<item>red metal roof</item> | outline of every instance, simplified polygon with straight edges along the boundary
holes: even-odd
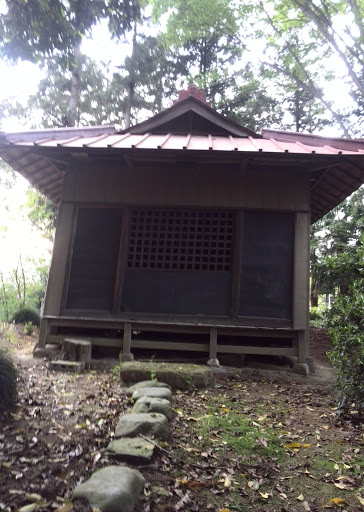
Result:
[[[319,145],[311,143],[310,139],[301,142],[302,134],[299,140],[281,140],[275,137],[263,138],[223,136],[200,135],[188,134],[182,135],[168,134],[164,135],[148,134],[119,134],[115,133],[89,136],[85,135],[75,135],[65,138],[63,133],[61,137],[43,136],[34,140],[27,140],[19,133],[8,133],[7,138],[8,143],[13,146],[29,147],[51,147],[99,149],[106,148],[123,149],[174,150],[174,151],[187,150],[203,151],[248,152],[307,154],[329,155],[334,154],[353,155],[364,154],[364,141],[356,141],[356,149],[340,149],[329,144]]]
[[[56,203],[60,201],[63,179],[72,159],[80,157],[115,158],[119,160],[124,157],[127,163],[157,161],[172,162],[177,155],[188,155],[189,160],[197,162],[201,165],[214,165],[218,160],[225,163],[234,162],[241,165],[244,160],[255,168],[263,165],[289,169],[300,169],[311,174],[311,203],[312,221],[317,220],[358,188],[364,182],[364,140],[328,138],[307,134],[301,134],[268,130],[263,130],[262,135],[252,136],[179,134],[133,133],[121,133],[116,131],[114,127],[69,128],[9,133],[0,133],[0,156],[44,194]]]

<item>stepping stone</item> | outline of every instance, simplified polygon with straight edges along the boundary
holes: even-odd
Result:
[[[206,366],[193,364],[178,363],[146,362],[135,361],[122,364],[120,371],[120,376],[123,382],[130,384],[149,379],[152,371],[158,382],[166,383],[170,385],[172,389],[178,389],[187,390],[195,388],[203,388],[209,386],[213,380],[213,374],[212,369]]]
[[[166,388],[171,390],[171,388],[168,384],[161,382],[153,380],[148,380],[144,381],[138,382],[137,383],[129,387],[125,392],[127,396],[131,396],[134,392],[135,391],[142,388]]]
[[[167,417],[168,421],[172,419],[172,408],[169,400],[161,398],[157,398],[149,397],[145,396],[138,399],[135,403],[131,412],[134,414],[145,413],[152,413],[154,412],[162,414]]]
[[[87,500],[91,507],[100,509],[103,512],[133,512],[137,501],[144,488],[145,480],[139,471],[127,467],[117,466],[109,466],[98,471],[92,474],[91,478],[80,485],[75,489],[72,496],[72,500],[83,498]]]
[[[115,438],[134,437],[138,436],[140,434],[147,436],[153,436],[156,438],[166,440],[169,436],[169,424],[167,418],[163,414],[155,413],[143,413],[139,414],[125,414],[121,416],[117,425],[115,433]]]
[[[145,387],[145,388],[138,389],[134,391],[131,397],[133,401],[135,401],[142,397],[154,398],[158,398],[165,399],[171,402],[172,398],[172,393],[170,389],[166,388],[149,388]]]
[[[71,361],[63,360],[55,360],[49,362],[49,369],[57,371],[69,371],[78,373],[82,372],[85,366],[84,362]]]
[[[152,458],[154,450],[154,445],[142,438],[121,438],[111,441],[108,446],[107,449],[108,454],[115,457],[120,460],[133,463],[144,462],[150,462]]]

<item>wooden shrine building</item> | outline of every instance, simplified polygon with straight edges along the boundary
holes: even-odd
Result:
[[[306,363],[308,351],[309,226],[362,185],[364,178],[364,140],[332,139],[311,135],[264,130],[260,136],[219,114],[206,103],[203,92],[191,85],[173,106],[148,120],[122,132],[110,127],[68,128],[0,134],[0,156],[60,208],[39,340],[40,347],[68,336],[90,339],[94,345],[118,346],[127,360],[136,348],[166,349],[180,351],[203,351],[214,361],[220,353],[265,354],[297,356],[299,363]]]

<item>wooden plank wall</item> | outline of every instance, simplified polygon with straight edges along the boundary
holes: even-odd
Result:
[[[307,174],[284,170],[280,171],[238,168],[221,170],[217,168],[205,169],[194,167],[174,168],[170,169],[132,168],[124,165],[111,167],[110,163],[101,163],[101,169],[83,164],[66,175],[63,188],[62,203],[59,214],[53,255],[43,315],[60,315],[64,282],[67,275],[67,265],[74,226],[75,203],[95,205],[99,204],[125,206],[129,205],[148,206],[189,206],[237,208],[247,208],[280,211],[309,212],[310,206],[309,179]],[[308,213],[303,213],[304,217],[300,217],[296,226],[297,230],[295,253],[295,269],[302,268],[308,262],[300,253],[307,250],[306,227]],[[307,297],[300,294],[306,284],[306,274],[301,273],[295,280],[294,311],[302,311],[294,316],[295,328],[305,328],[303,308]],[[305,240],[298,240],[302,235]]]
[[[57,221],[57,225],[51,265],[49,275],[43,315],[58,315],[60,311],[65,278],[70,244],[73,231],[75,206],[73,204],[65,203],[60,206]]]
[[[227,169],[222,172],[216,168],[207,169],[191,168],[154,169],[130,168],[124,166],[119,168],[107,168],[100,173],[99,169],[90,167],[77,169],[66,175],[62,201],[149,206],[200,206],[238,208],[242,207],[272,210],[299,211],[309,212],[310,206],[309,180],[307,174],[290,171],[281,171],[238,169]]]

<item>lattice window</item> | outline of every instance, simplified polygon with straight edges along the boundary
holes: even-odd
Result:
[[[128,261],[128,267],[135,269],[149,269],[191,271],[231,271],[233,228],[233,213],[226,211],[194,210],[144,209],[134,209],[131,214]]]

